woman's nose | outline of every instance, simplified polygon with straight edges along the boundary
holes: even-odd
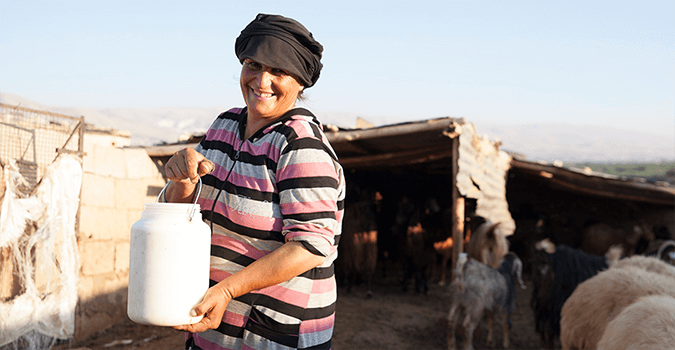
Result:
[[[262,88],[266,88],[270,86],[273,78],[273,75],[266,70],[263,70],[259,76],[259,86]]]

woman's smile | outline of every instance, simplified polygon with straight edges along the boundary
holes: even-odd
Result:
[[[294,107],[299,93],[303,90],[304,86],[292,75],[284,70],[263,65],[250,59],[245,59],[243,63],[240,82],[243,94],[251,117],[258,121],[264,121],[269,122],[281,116]]]

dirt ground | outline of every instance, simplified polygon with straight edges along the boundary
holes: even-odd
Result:
[[[386,280],[381,279],[374,285],[372,298],[367,298],[364,287],[358,286],[350,294],[343,288],[339,289],[335,330],[333,340],[333,349],[338,350],[363,349],[389,349],[393,350],[422,349],[447,349],[446,332],[444,321],[449,308],[448,288],[432,283],[426,296],[412,293],[403,294],[398,282],[393,279]],[[121,349],[150,350],[159,349],[164,350],[183,349],[184,333],[168,328],[137,325],[130,321],[112,327],[76,344],[72,343],[59,345],[56,350],[74,349],[81,350],[116,350]],[[533,315],[529,303],[532,287],[531,281],[524,279],[528,290],[516,289],[516,308],[512,316],[511,343],[510,349],[540,349],[539,337],[534,330]],[[485,338],[487,334],[487,326],[484,322],[479,329],[481,338],[474,341],[474,348],[479,349],[486,349]],[[503,335],[500,324],[495,324],[495,349],[501,349]],[[458,347],[463,349],[461,339],[458,335]]]

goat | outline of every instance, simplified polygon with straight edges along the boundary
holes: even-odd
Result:
[[[441,256],[441,267],[440,272],[439,285],[444,286],[446,282],[446,272],[448,263],[452,257],[454,248],[454,242],[452,237],[448,237],[443,241],[437,241],[433,243],[434,248],[437,254]],[[479,216],[474,216],[465,218],[465,232],[463,243],[465,248],[470,240],[471,235],[479,226],[485,222],[485,219]],[[452,226],[451,223],[444,226],[447,231],[452,232]],[[444,213],[448,217],[453,214]]]
[[[414,278],[414,284],[415,292],[426,294],[428,291],[428,279],[429,271],[433,266],[435,259],[435,254],[430,234],[424,226],[426,215],[421,204],[404,195],[399,202],[395,222],[391,230],[393,235],[397,238],[397,242],[399,253],[403,263],[403,268],[404,276],[401,284],[403,292],[407,292],[410,280]]]
[[[492,340],[494,321],[493,315],[499,312],[503,313],[504,319],[503,326],[504,334],[503,345],[506,349],[509,345],[510,314],[515,307],[515,287],[514,274],[521,287],[525,289],[521,276],[522,270],[522,262],[514,253],[508,253],[502,260],[497,270],[472,258],[467,258],[463,255],[458,261],[453,282],[449,285],[452,297],[448,318],[448,349],[455,350],[455,330],[462,311],[465,315],[462,324],[465,330],[464,344],[467,350],[473,349],[473,334],[476,327],[483,317],[484,311],[489,311],[487,344],[491,344]]]
[[[611,246],[619,244],[623,246],[625,255],[630,256],[634,254],[637,247],[641,240],[648,242],[654,241],[655,237],[653,231],[643,225],[632,225],[630,229],[615,228],[604,223],[597,223],[588,226],[583,230],[582,237],[582,242],[581,249],[589,254],[601,256],[605,254]]]
[[[652,295],[663,295],[675,297],[675,279],[671,267],[666,263],[655,258],[643,257],[631,257],[618,262],[608,269],[581,283],[564,304],[561,313],[561,331],[560,336],[562,349],[595,349],[609,323],[627,307],[640,298]]]
[[[353,286],[363,279],[367,286],[366,297],[372,297],[372,283],[377,264],[378,252],[377,240],[378,236],[375,208],[379,193],[371,189],[357,190],[357,200],[345,205],[342,233],[338,250],[338,258],[336,262],[336,271],[339,275],[339,281],[347,283],[347,291],[351,292]]]
[[[490,221],[486,221],[478,227],[478,229],[472,235],[468,243],[466,252],[467,252],[468,257],[484,263],[494,268],[498,268],[501,259],[509,251],[509,245],[505,236],[498,231],[499,223],[494,223]]]
[[[664,295],[654,295],[641,298],[625,308],[619,315],[608,324],[598,343],[598,350],[627,350],[631,349],[652,350],[658,350],[672,348],[675,343],[675,298]]]
[[[595,275],[600,271],[608,268],[610,264],[618,260],[623,249],[617,245],[608,252],[607,257],[594,256],[577,249],[564,245],[555,246],[550,240],[545,239],[535,244],[536,253],[532,263],[532,272],[533,290],[530,304],[534,312],[536,332],[540,335],[542,343],[545,348],[553,348],[555,338],[560,335],[560,326],[561,310],[565,302],[579,284]]]

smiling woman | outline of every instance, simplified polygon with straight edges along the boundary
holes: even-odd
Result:
[[[248,108],[248,121],[246,131],[246,138],[250,137],[252,133],[272,120],[277,118],[294,107],[299,94],[304,88],[297,78],[282,69],[269,67],[247,58],[243,63],[240,80],[242,92]]]
[[[180,150],[167,162],[165,170],[170,183],[165,192],[167,202],[191,202],[196,199],[202,210],[202,216],[211,228],[211,257],[210,288],[192,311],[193,316],[204,316],[198,323],[173,327],[187,332],[186,349],[307,349],[331,349],[337,294],[333,268],[342,225],[345,185],[343,170],[334,151],[323,133],[323,126],[309,110],[294,107],[299,94],[316,83],[322,66],[320,62],[323,48],[306,28],[296,21],[282,16],[260,14],[242,31],[235,44],[235,53],[242,64],[240,87],[246,107],[232,109],[219,115],[196,148]],[[201,176],[203,190],[195,195],[195,186]]]

